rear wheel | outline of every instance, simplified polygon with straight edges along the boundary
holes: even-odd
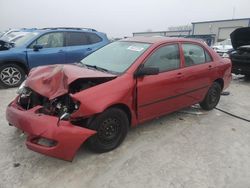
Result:
[[[205,110],[211,110],[216,107],[220,99],[221,92],[222,90],[221,86],[218,82],[214,82],[210,88],[209,89],[204,99],[200,104],[201,107]]]
[[[90,137],[88,141],[88,146],[92,151],[100,153],[110,151],[114,149],[120,145],[127,135],[129,124],[128,118],[126,114],[123,110],[116,108],[111,108],[106,110],[89,123],[88,127],[91,129],[96,130],[97,132],[94,136]]]
[[[19,66],[15,64],[5,64],[7,65],[2,65],[0,68],[0,87],[3,88],[17,87],[18,86],[24,81],[25,77],[25,73],[23,69]]]

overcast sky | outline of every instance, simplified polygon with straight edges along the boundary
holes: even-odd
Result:
[[[171,26],[186,25],[192,22],[223,19],[232,19],[234,14],[234,18],[250,18],[250,0],[164,0],[91,0],[7,0],[0,0],[0,30],[11,28],[32,27],[55,27],[59,26],[82,27],[90,27],[107,33],[109,37],[116,37],[131,36],[133,32],[137,32],[151,30],[155,31],[160,30],[167,30],[167,28]],[[235,13],[233,14],[233,9],[235,9]]]

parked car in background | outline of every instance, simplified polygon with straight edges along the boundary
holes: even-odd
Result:
[[[23,29],[12,29],[6,32],[1,36],[0,41],[14,42],[18,39],[21,38],[30,32],[34,31],[35,30],[37,29],[35,28],[29,28],[31,29],[25,28],[21,28]]]
[[[225,57],[229,57],[230,50],[231,52],[233,48],[231,41],[231,39],[226,39],[226,40],[219,42],[212,46],[212,47],[220,56]]]
[[[12,29],[4,33],[0,38],[0,51],[7,50],[14,47],[15,45],[14,46],[15,41],[23,37],[27,34],[35,30],[35,28],[29,29],[24,28],[22,29]]]
[[[0,40],[0,51],[7,50],[14,47],[14,43],[2,40]]]
[[[85,57],[91,53],[99,48],[104,46],[109,43],[106,34],[97,31],[93,29],[73,28],[45,28],[43,29],[38,29],[18,39],[14,42],[7,42],[7,44],[4,44],[4,50],[0,51],[0,87],[15,87],[21,84],[25,77],[33,67],[44,65],[55,64],[62,64],[78,62]]]
[[[236,74],[242,74],[246,76],[246,77],[250,77],[250,27],[245,27],[243,28],[239,28],[232,32],[230,36],[232,41],[232,44],[234,49],[230,54],[230,58],[232,62],[232,72]]]
[[[84,58],[79,64],[63,65],[54,65],[39,67],[32,70],[27,79],[18,90],[19,95],[7,106],[6,117],[9,124],[15,126],[28,134],[26,144],[29,149],[51,156],[67,160],[72,160],[80,145],[86,141],[90,149],[96,152],[106,152],[114,149],[120,145],[126,136],[128,129],[148,120],[173,112],[197,103],[205,110],[211,110],[219,103],[221,91],[227,88],[231,80],[231,61],[227,58],[222,58],[213,50],[202,42],[181,38],[151,37],[134,37],[111,43]]]
[[[4,31],[0,31],[0,37],[2,37],[5,32]]]

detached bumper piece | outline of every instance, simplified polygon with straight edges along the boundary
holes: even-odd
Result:
[[[60,121],[58,124],[58,118],[53,116],[46,115],[39,113],[37,113],[40,106],[35,107],[29,110],[24,110],[13,101],[7,108],[6,114],[6,118],[12,126],[13,125],[28,134],[26,142],[26,146],[30,149],[37,152],[50,156],[58,158],[65,160],[72,161],[74,157],[76,152],[82,144],[85,141],[91,136],[95,134],[96,132],[92,130],[73,125],[68,121]]]

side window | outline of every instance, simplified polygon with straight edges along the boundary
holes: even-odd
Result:
[[[206,61],[205,53],[203,48],[198,45],[192,44],[184,44],[182,45],[184,54],[185,61],[185,65],[187,66],[191,66],[193,65],[205,63]]]
[[[89,42],[92,44],[97,43],[102,41],[102,38],[97,35],[93,33],[88,33],[87,36],[88,34]]]
[[[82,32],[67,32],[66,37],[66,46],[73,46],[84,45],[88,45],[89,43],[88,37],[86,33]]]
[[[206,63],[207,62],[211,62],[212,60],[212,59],[208,52],[205,50]]]
[[[50,48],[63,47],[64,45],[64,40],[63,33],[59,32],[54,32],[56,33],[49,33],[44,35],[39,38],[34,42],[31,44],[30,48],[34,48],[33,47],[35,44],[40,45],[41,45],[45,48]]]
[[[177,44],[173,44],[175,45],[169,45],[162,47],[153,53],[149,58],[144,65],[144,66],[149,67],[155,67],[159,68],[160,72],[163,72],[171,70],[178,69],[180,66],[180,58],[179,49]]]

